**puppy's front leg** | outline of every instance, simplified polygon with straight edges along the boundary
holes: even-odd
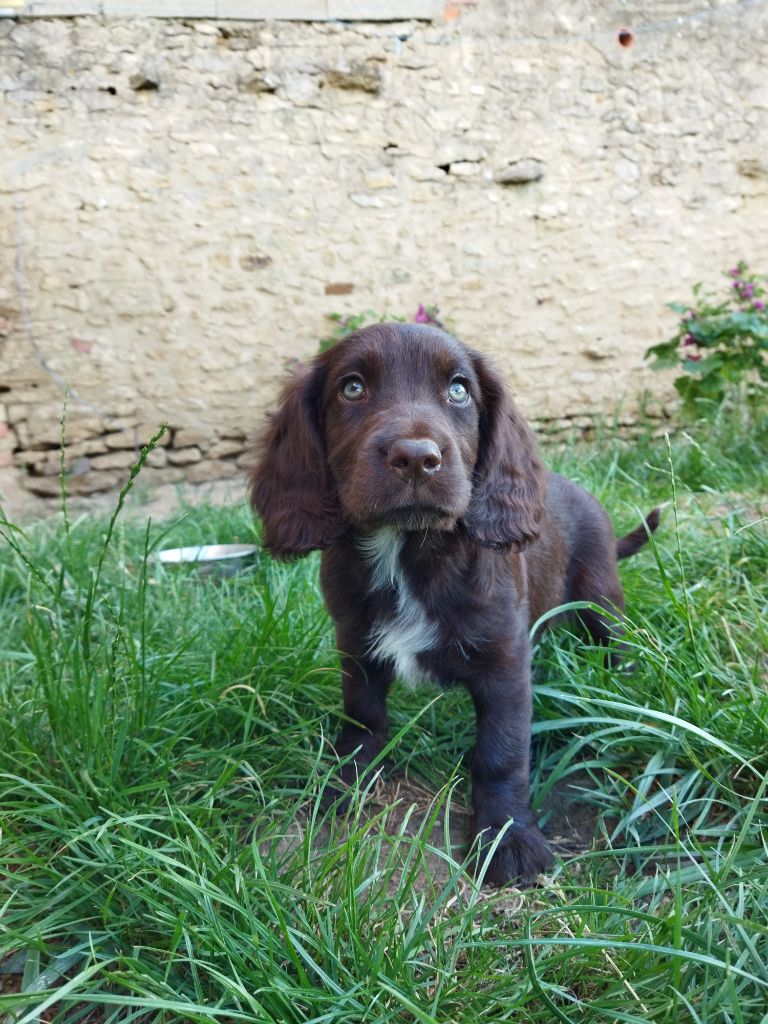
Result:
[[[386,701],[388,691],[392,681],[392,672],[385,665],[371,660],[363,655],[355,656],[343,652],[341,662],[344,712],[347,719],[340,732],[335,745],[339,757],[346,757],[357,750],[353,760],[346,763],[341,770],[342,780],[347,784],[352,784],[358,776],[362,775],[370,763],[381,751],[386,743],[388,724]],[[337,635],[340,650],[344,651],[344,637]]]
[[[527,651],[516,666],[500,668],[474,683],[471,688],[477,719],[477,739],[471,765],[474,809],[473,834],[479,837],[479,851],[481,859],[500,831],[511,821],[490,863],[484,879],[492,884],[499,885],[512,881],[530,884],[553,864],[552,854],[536,823],[530,807],[529,779],[531,701],[529,658]]]

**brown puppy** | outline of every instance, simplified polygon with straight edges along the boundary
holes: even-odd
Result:
[[[387,692],[394,676],[412,684],[429,679],[444,685],[463,683],[471,694],[477,716],[477,740],[472,759],[474,830],[486,847],[511,820],[485,877],[497,885],[516,878],[529,883],[552,864],[552,856],[529,807],[529,760],[531,707],[529,627],[546,611],[569,601],[588,601],[608,609],[608,616],[587,608],[579,616],[594,641],[609,643],[625,604],[615,562],[640,548],[648,535],[643,525],[617,543],[605,511],[593,497],[564,478],[544,472],[529,429],[486,359],[442,331],[418,324],[383,324],[362,329],[316,358],[308,372],[290,382],[261,442],[252,480],[252,502],[263,521],[265,547],[278,559],[323,550],[321,583],[341,654],[345,723],[335,746],[342,757],[358,751],[342,772],[348,782],[361,773],[387,742]],[[658,525],[657,509],[646,520],[649,531]]]

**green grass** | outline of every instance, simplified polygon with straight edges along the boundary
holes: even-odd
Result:
[[[544,635],[536,651],[535,802],[561,853],[548,885],[528,892],[485,890],[463,871],[460,838],[467,805],[467,780],[461,757],[473,740],[471,704],[463,691],[393,692],[389,779],[338,821],[323,809],[322,792],[337,768],[329,744],[338,726],[340,696],[332,634],[318,590],[316,557],[285,567],[261,557],[250,571],[220,583],[160,567],[152,557],[158,547],[212,540],[251,541],[256,531],[246,508],[191,510],[173,523],[147,523],[136,508],[107,522],[85,517],[18,528],[6,522],[0,560],[0,811],[3,874],[0,878],[0,1008],[14,1024],[35,1021],[496,1022],[768,1022],[768,860],[765,837],[768,772],[768,531],[764,520],[768,475],[768,418],[738,424],[725,416],[688,434],[630,445],[609,440],[547,453],[552,463],[601,497],[621,532],[659,500],[671,501],[654,546],[621,566],[628,604],[633,667],[611,673],[598,653],[561,630]]]

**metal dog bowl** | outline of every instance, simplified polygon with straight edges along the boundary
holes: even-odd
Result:
[[[232,576],[248,565],[253,559],[258,550],[258,546],[250,544],[217,544],[165,549],[157,552],[157,559],[166,566],[195,566],[201,575],[215,575],[223,577]]]

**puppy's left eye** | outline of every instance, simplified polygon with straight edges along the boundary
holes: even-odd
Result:
[[[366,389],[361,379],[356,376],[351,376],[342,382],[341,390],[341,394],[346,401],[355,402],[362,400],[366,397]]]
[[[448,389],[448,399],[452,404],[463,405],[468,403],[470,399],[469,392],[465,382],[460,378],[454,378],[451,382]]]

